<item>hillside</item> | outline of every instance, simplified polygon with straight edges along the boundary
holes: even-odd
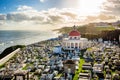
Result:
[[[95,39],[102,38],[105,40],[109,40],[114,41],[114,39],[118,41],[119,41],[120,30],[115,28],[115,27],[111,25],[105,26],[96,26],[93,24],[87,24],[89,25],[80,26],[76,26],[77,30],[81,33],[81,36],[89,39],[93,39],[97,38]],[[65,34],[70,32],[73,28],[74,27],[64,27],[60,29],[56,29],[55,32],[56,30],[60,33]]]
[[[98,34],[102,32],[103,31],[109,30],[108,31],[114,30],[116,29],[112,26],[104,27],[97,27],[86,25],[82,26],[76,26],[77,30],[82,34]],[[68,33],[74,28],[72,27],[62,27],[64,28],[57,29],[54,31],[59,31],[59,33],[66,34],[64,33]]]

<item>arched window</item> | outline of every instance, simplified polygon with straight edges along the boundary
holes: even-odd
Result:
[[[67,47],[69,48],[70,47],[70,43],[67,43]]]
[[[75,43],[75,47],[79,46],[78,45],[78,43]]]
[[[78,43],[75,43],[75,48],[78,48]]]
[[[77,37],[74,37],[74,39],[77,39]]]
[[[72,39],[72,37],[69,38]]]
[[[81,43],[79,43],[79,49],[81,47]]]

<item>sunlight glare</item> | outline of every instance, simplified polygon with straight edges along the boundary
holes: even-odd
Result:
[[[90,15],[94,15],[99,13],[100,11],[101,13],[101,8],[100,8],[103,3],[105,0],[80,0],[79,3],[78,10],[80,11],[78,11],[80,15],[84,15],[85,16]]]

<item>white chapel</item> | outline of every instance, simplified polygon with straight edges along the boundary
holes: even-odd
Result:
[[[80,32],[76,30],[78,29],[74,28],[76,27],[74,26],[72,31],[69,33],[67,38],[63,38],[62,43],[62,48],[65,50],[73,50],[77,49],[81,50],[82,49],[86,49],[88,47],[88,43],[89,43],[87,38],[82,38]]]

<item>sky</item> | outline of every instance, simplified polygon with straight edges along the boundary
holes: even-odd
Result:
[[[99,22],[103,21],[107,22],[111,21],[115,21],[120,19],[120,0],[0,0],[0,30],[44,30],[55,29],[60,28],[66,26],[81,25],[93,22]]]

